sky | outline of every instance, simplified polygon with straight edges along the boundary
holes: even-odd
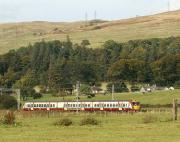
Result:
[[[66,22],[74,21],[78,21],[85,20],[85,13],[87,13],[88,20],[94,19],[96,10],[97,19],[112,20],[131,18],[131,17],[149,15],[166,11],[168,10],[168,0],[0,0],[0,23],[14,22],[35,21],[44,21],[61,22],[68,21]],[[180,9],[180,0],[170,0],[170,10],[175,10]]]

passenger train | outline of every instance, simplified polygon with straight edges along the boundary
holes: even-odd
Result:
[[[123,111],[127,112],[130,111],[135,112],[140,110],[140,103],[136,101],[122,101],[119,100],[115,101],[46,101],[26,102],[23,107],[23,110],[26,111],[35,111],[39,110],[48,111],[85,111]]]

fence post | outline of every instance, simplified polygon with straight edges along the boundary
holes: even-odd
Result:
[[[173,102],[173,121],[176,121],[177,119],[177,101],[174,97]]]

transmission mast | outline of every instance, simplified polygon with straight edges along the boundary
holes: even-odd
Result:
[[[168,0],[168,13],[170,10],[170,0]]]
[[[85,16],[85,28],[88,24],[87,25],[88,22],[88,15],[86,11]]]

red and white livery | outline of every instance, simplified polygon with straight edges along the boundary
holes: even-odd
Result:
[[[56,111],[78,111],[76,110],[83,111],[138,111],[140,108],[139,102],[133,101],[122,101],[118,100],[116,101],[77,101],[42,101],[30,102],[26,102],[23,107],[23,110],[28,111],[34,111],[38,110],[51,111],[49,110]]]

